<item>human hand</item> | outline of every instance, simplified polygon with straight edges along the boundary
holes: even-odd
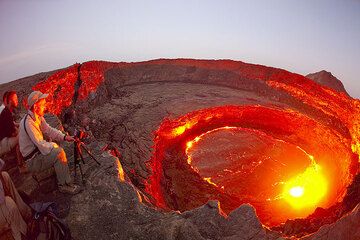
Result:
[[[72,142],[75,141],[74,137],[69,135],[66,135],[64,139],[64,140],[68,142]]]

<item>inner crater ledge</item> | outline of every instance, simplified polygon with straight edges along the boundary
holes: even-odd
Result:
[[[342,200],[352,177],[350,169],[353,158],[350,145],[346,145],[340,135],[318,122],[298,112],[255,106],[223,106],[195,111],[177,119],[164,121],[158,130],[155,140],[155,153],[152,159],[153,175],[148,190],[160,207],[183,211],[200,206],[212,199],[218,199],[224,212],[229,213],[244,203],[249,203],[254,206],[262,223],[270,226],[274,226],[294,218],[303,218],[314,212],[317,207],[328,208]],[[342,177],[333,178],[334,174]]]
[[[266,206],[268,213],[278,218],[266,218],[265,214],[259,216],[263,222],[283,222],[290,218],[305,217],[317,207],[322,205],[326,194],[327,181],[323,176],[320,166],[316,164],[314,158],[299,147],[274,138],[257,130],[235,127],[222,127],[208,132],[187,143],[186,151],[188,158],[188,162],[202,178],[242,202],[247,202],[255,206]],[[302,176],[308,169],[313,172],[311,176]],[[293,183],[288,184],[293,179],[298,179]],[[296,204],[300,201],[304,204]]]

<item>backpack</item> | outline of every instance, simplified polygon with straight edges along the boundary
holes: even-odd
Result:
[[[54,202],[50,202],[48,203],[37,203],[31,204],[31,206],[35,212],[32,219],[28,225],[28,239],[31,240],[72,240],[70,230],[66,223],[60,219],[56,215],[56,207]]]

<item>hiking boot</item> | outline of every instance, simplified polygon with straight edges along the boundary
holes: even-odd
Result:
[[[80,190],[80,186],[73,184],[65,184],[63,185],[59,185],[58,188],[61,193],[71,194],[73,195],[79,193],[81,189]]]

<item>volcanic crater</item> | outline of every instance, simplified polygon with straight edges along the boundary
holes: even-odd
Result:
[[[88,119],[88,126],[96,139],[112,145],[118,151],[121,164],[127,176],[149,205],[166,212],[173,211],[187,212],[202,206],[210,200],[218,200],[225,217],[243,204],[248,203],[254,207],[261,223],[276,230],[283,231],[287,219],[306,218],[320,208],[334,215],[333,222],[352,210],[359,202],[354,201],[344,206],[343,201],[349,194],[347,190],[354,182],[358,169],[360,146],[360,102],[343,92],[338,92],[329,86],[321,85],[306,77],[279,69],[229,60],[160,59],[145,62],[133,63],[114,63],[94,61],[74,65],[33,82],[33,88],[50,94],[49,112],[64,120],[65,113],[74,108],[77,120]],[[316,231],[322,224],[318,223],[314,228],[301,230],[304,234]]]

